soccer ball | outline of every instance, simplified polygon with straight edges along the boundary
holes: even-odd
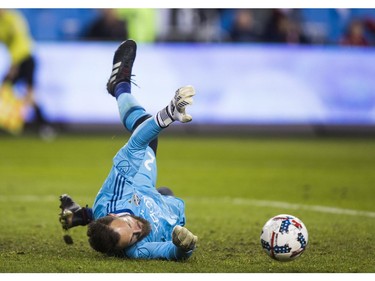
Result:
[[[273,259],[284,262],[293,260],[300,256],[306,249],[308,242],[308,232],[304,224],[301,220],[294,216],[286,214],[280,214],[268,220],[262,229],[260,239],[262,247],[267,254]]]

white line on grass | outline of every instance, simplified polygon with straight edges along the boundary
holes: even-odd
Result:
[[[289,203],[276,201],[256,200],[252,200],[240,199],[238,198],[233,200],[235,204],[251,204],[255,206],[268,207],[273,207],[289,209],[301,209],[305,210],[325,213],[329,213],[342,215],[361,216],[370,217],[375,218],[375,212],[357,210],[340,208],[326,206],[312,205],[306,205]]]
[[[296,204],[278,201],[258,200],[254,199],[234,198],[225,197],[223,198],[195,197],[189,197],[185,199],[188,201],[198,203],[208,204],[213,202],[221,204],[227,204],[242,205],[262,207],[270,207],[294,210],[304,210],[324,213],[328,213],[341,215],[360,216],[366,217],[375,218],[375,212],[357,210],[340,208],[326,206],[312,205]],[[59,203],[58,196],[52,195],[41,196],[33,195],[18,195],[8,196],[0,195],[0,202],[51,202],[55,201],[57,205]],[[77,198],[77,201],[79,201],[83,198]]]
[[[47,195],[43,196],[31,195],[12,195],[8,196],[0,195],[0,202],[39,202],[37,201],[44,202],[50,202],[54,201],[59,202],[59,196]]]
[[[209,197],[201,198],[196,197],[194,198],[191,197],[187,199],[192,202],[198,202],[207,203],[212,202],[224,204],[229,204],[242,205],[262,207],[270,207],[286,209],[295,210],[303,210],[342,215],[361,216],[366,217],[375,218],[375,212],[357,210],[340,208],[326,206],[312,205],[295,204],[291,203],[277,201],[259,200],[254,199],[234,198],[228,198],[230,197],[222,198],[207,198]]]

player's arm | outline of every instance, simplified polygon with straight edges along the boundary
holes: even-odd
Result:
[[[192,120],[192,116],[186,113],[186,106],[193,104],[193,97],[195,94],[195,89],[191,86],[186,86],[178,89],[175,94],[169,105],[160,111],[152,118],[146,120],[138,126],[131,136],[127,144],[120,151],[116,156],[116,158],[126,158],[130,165],[127,169],[127,176],[134,176],[138,171],[140,166],[144,159],[146,149],[150,142],[158,136],[162,129],[168,127],[172,122],[177,121],[184,123],[190,122]]]
[[[176,261],[188,259],[192,254],[196,246],[198,238],[187,229],[186,227],[176,226],[173,231],[172,236],[172,241],[162,242],[141,242],[135,245],[129,249],[125,252],[129,258],[150,259],[159,259],[176,260]]]
[[[139,243],[135,245],[126,251],[125,252],[126,256],[130,258],[143,259],[162,259],[179,261],[180,260],[185,260],[189,258],[192,254],[194,250],[185,251],[181,248],[180,248],[175,245],[170,240],[165,242],[149,242]]]

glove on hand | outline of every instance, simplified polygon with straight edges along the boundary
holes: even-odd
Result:
[[[192,105],[193,101],[193,96],[195,95],[195,91],[193,87],[191,86],[180,87],[176,92],[175,95],[167,109],[169,114],[173,117],[174,120],[177,120],[183,123],[189,122],[192,120],[192,116],[186,113],[185,109],[187,105]]]
[[[187,228],[178,225],[174,227],[172,235],[172,242],[178,247],[187,252],[194,249],[198,240],[198,237],[192,234]]]
[[[157,121],[160,127],[164,128],[169,126],[173,122],[177,120],[183,123],[191,122],[192,116],[186,113],[186,108],[188,105],[192,105],[193,101],[193,97],[195,94],[195,89],[191,86],[186,86],[179,88],[176,92],[174,97],[169,104],[169,105],[157,113],[156,117],[156,121]]]

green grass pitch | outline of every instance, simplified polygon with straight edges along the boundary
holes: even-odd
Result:
[[[33,136],[19,138],[0,136],[0,273],[7,273],[70,273],[99,272],[160,273],[345,273],[352,272],[375,273],[375,185],[375,143],[373,139],[309,138],[242,138],[174,137],[170,135],[162,135],[159,141],[158,156],[158,186],[170,186],[186,203],[187,227],[199,237],[198,247],[192,258],[185,262],[127,260],[105,257],[91,249],[88,244],[84,227],[71,229],[74,245],[66,245],[62,238],[64,234],[58,222],[58,196],[67,192],[82,205],[87,204],[92,205],[95,195],[109,172],[113,156],[126,140],[129,135],[99,136],[61,136],[52,142],[44,142]],[[295,261],[283,263],[272,260],[263,251],[260,245],[259,237],[262,226],[270,217],[283,213],[298,216],[305,224],[309,232],[309,244],[305,253]]]

